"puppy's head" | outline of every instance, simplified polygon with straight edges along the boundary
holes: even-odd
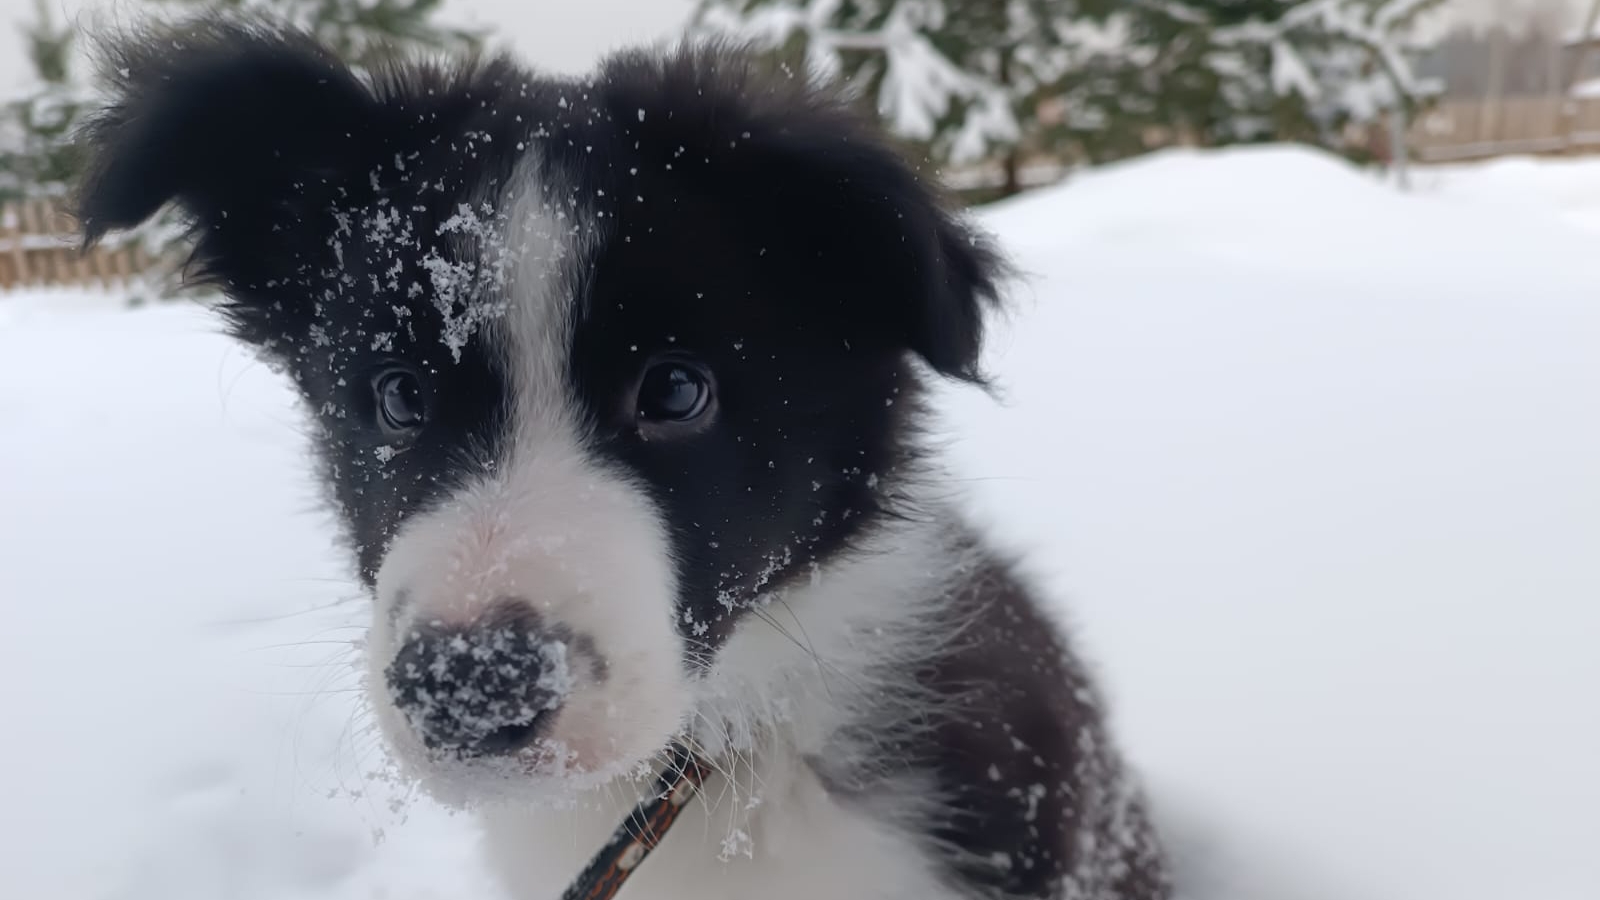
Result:
[[[375,602],[370,648],[371,700],[398,755],[428,774],[508,775],[524,783],[575,785],[607,778],[648,760],[690,722],[698,686],[759,597],[850,548],[893,510],[890,498],[912,458],[917,359],[946,376],[976,381],[983,305],[994,298],[996,260],[869,131],[831,99],[789,79],[763,80],[736,54],[712,48],[614,56],[589,80],[541,79],[502,59],[396,66],[361,78],[302,35],[259,24],[207,20],[109,42],[103,69],[113,99],[84,134],[93,159],[78,202],[88,239],[138,224],[171,202],[193,224],[192,278],[219,288],[230,329],[289,374],[309,404],[326,479]]]

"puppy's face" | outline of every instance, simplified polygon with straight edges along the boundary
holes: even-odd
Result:
[[[212,22],[113,44],[107,62],[118,98],[87,136],[95,159],[80,205],[90,235],[135,224],[174,199],[195,223],[197,273],[223,288],[233,330],[289,372],[314,413],[326,478],[376,602],[369,651],[372,703],[398,755],[440,784],[476,790],[488,782],[571,787],[608,779],[648,761],[691,721],[702,682],[765,595],[849,548],[892,506],[890,492],[907,465],[917,392],[911,356],[952,377],[975,378],[982,302],[992,297],[992,258],[867,131],[825,99],[751,76],[740,60],[709,52],[615,57],[587,82],[542,81],[501,60],[444,71],[413,67],[364,84],[317,48],[291,35]]]

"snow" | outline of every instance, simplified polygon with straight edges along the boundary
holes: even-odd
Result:
[[[1229,886],[1245,875],[1293,884],[1266,897],[1370,900],[1587,900],[1600,895],[1600,702],[1600,462],[1600,271],[1590,261],[1600,221],[1600,163],[1524,161],[1418,172],[1409,196],[1309,150],[1262,148],[1218,153],[1171,152],[1077,177],[983,213],[1030,278],[991,349],[1003,402],[961,388],[948,391],[953,457],[976,510],[1054,591],[1111,694],[1120,736],[1165,813],[1196,837]],[[17,897],[302,900],[501,897],[475,856],[473,827],[394,783],[361,714],[356,653],[368,614],[304,465],[302,427],[281,379],[218,336],[201,310],[181,305],[126,311],[112,298],[62,292],[0,299],[0,401],[9,439],[0,443],[1,707],[9,713],[0,767],[4,894]]]
[[[1600,96],[1600,78],[1590,78],[1578,81],[1568,89],[1567,96],[1574,99],[1593,99]]]
[[[1271,42],[1271,81],[1273,92],[1279,96],[1297,95],[1309,100],[1316,100],[1321,92],[1319,86],[1304,62],[1287,42],[1280,38]]]

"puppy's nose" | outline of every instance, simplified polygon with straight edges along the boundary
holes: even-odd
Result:
[[[537,616],[527,603],[514,600],[499,601],[473,623],[458,627],[435,623],[413,627],[385,674],[394,701],[422,742],[431,749],[451,751],[466,757],[511,754],[530,743],[570,690],[566,639],[541,627]]]

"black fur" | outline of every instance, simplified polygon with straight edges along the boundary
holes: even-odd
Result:
[[[908,763],[931,772],[950,802],[946,817],[929,831],[931,839],[963,850],[951,865],[964,881],[1010,897],[1049,897],[1070,875],[1081,897],[1162,898],[1168,887],[1159,845],[1151,837],[1141,797],[1118,794],[1130,785],[1104,727],[1100,702],[1085,669],[1061,639],[1058,626],[1042,614],[1011,570],[992,558],[972,569],[958,597],[974,617],[966,637],[920,676],[926,688],[943,696],[953,711],[929,737],[903,752]]]

